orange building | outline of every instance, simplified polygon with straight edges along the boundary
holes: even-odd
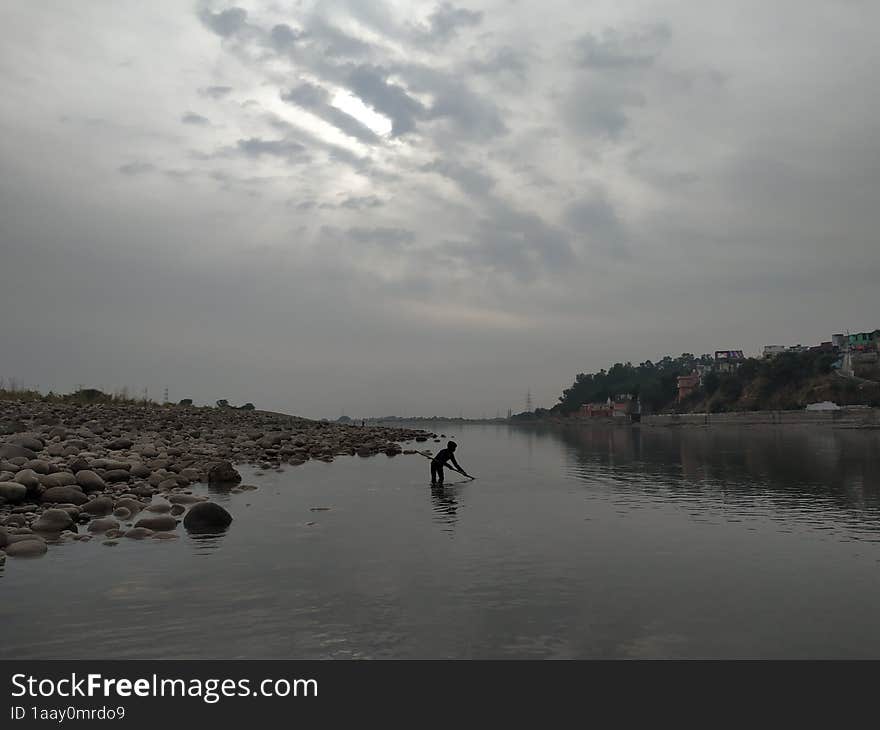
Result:
[[[689,375],[679,376],[677,380],[678,386],[678,394],[677,399],[679,403],[688,397],[700,387],[700,375],[696,372],[694,372]]]

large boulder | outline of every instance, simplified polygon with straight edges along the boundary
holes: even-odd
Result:
[[[79,506],[88,502],[88,498],[84,492],[79,488],[74,486],[60,486],[47,488],[40,497],[42,502],[47,503],[70,503]]]
[[[11,503],[15,503],[23,501],[27,494],[27,487],[16,482],[0,482],[0,497]]]
[[[33,535],[31,539],[22,540],[6,546],[5,550],[7,555],[11,557],[37,557],[45,554],[48,550],[46,542]]]
[[[229,512],[219,505],[213,502],[204,502],[193,505],[184,517],[184,527],[191,533],[208,533],[221,531],[227,528],[233,519]]]
[[[106,483],[100,476],[93,471],[89,470],[81,470],[76,473],[76,482],[85,492],[100,491],[106,489]]]
[[[48,509],[31,525],[31,529],[35,532],[41,532],[58,533],[71,527],[73,522],[69,513],[61,509]]]
[[[134,526],[146,528],[158,532],[164,532],[176,529],[178,523],[171,515],[151,515],[141,517]]]
[[[130,476],[129,471],[124,469],[112,469],[104,473],[103,476],[104,481],[108,483],[115,483],[128,481]]]
[[[23,469],[15,474],[14,481],[25,486],[30,491],[36,491],[42,482],[38,474],[31,469]]]
[[[239,483],[242,478],[238,471],[232,465],[229,461],[221,461],[214,465],[208,472],[208,484],[226,484]]]

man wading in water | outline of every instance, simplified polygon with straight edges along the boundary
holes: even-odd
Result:
[[[454,455],[457,445],[454,441],[449,441],[446,448],[442,449],[431,459],[431,485],[442,485],[444,480],[443,467],[452,468],[466,476],[470,477],[456,461]],[[448,466],[447,462],[451,462],[452,466]]]

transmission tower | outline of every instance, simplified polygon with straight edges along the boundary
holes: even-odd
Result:
[[[532,404],[532,398],[530,390],[528,388],[526,398],[526,411],[531,413],[533,409]]]

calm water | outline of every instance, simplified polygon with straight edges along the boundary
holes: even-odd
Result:
[[[880,657],[880,433],[821,430],[699,429],[534,430],[492,426],[453,426],[462,464],[480,479],[433,492],[428,486],[428,462],[419,456],[341,458],[331,464],[315,462],[244,479],[261,487],[255,492],[213,495],[236,516],[230,531],[220,538],[174,541],[66,544],[35,561],[8,560],[0,570],[0,658],[189,658],[820,657]]]

